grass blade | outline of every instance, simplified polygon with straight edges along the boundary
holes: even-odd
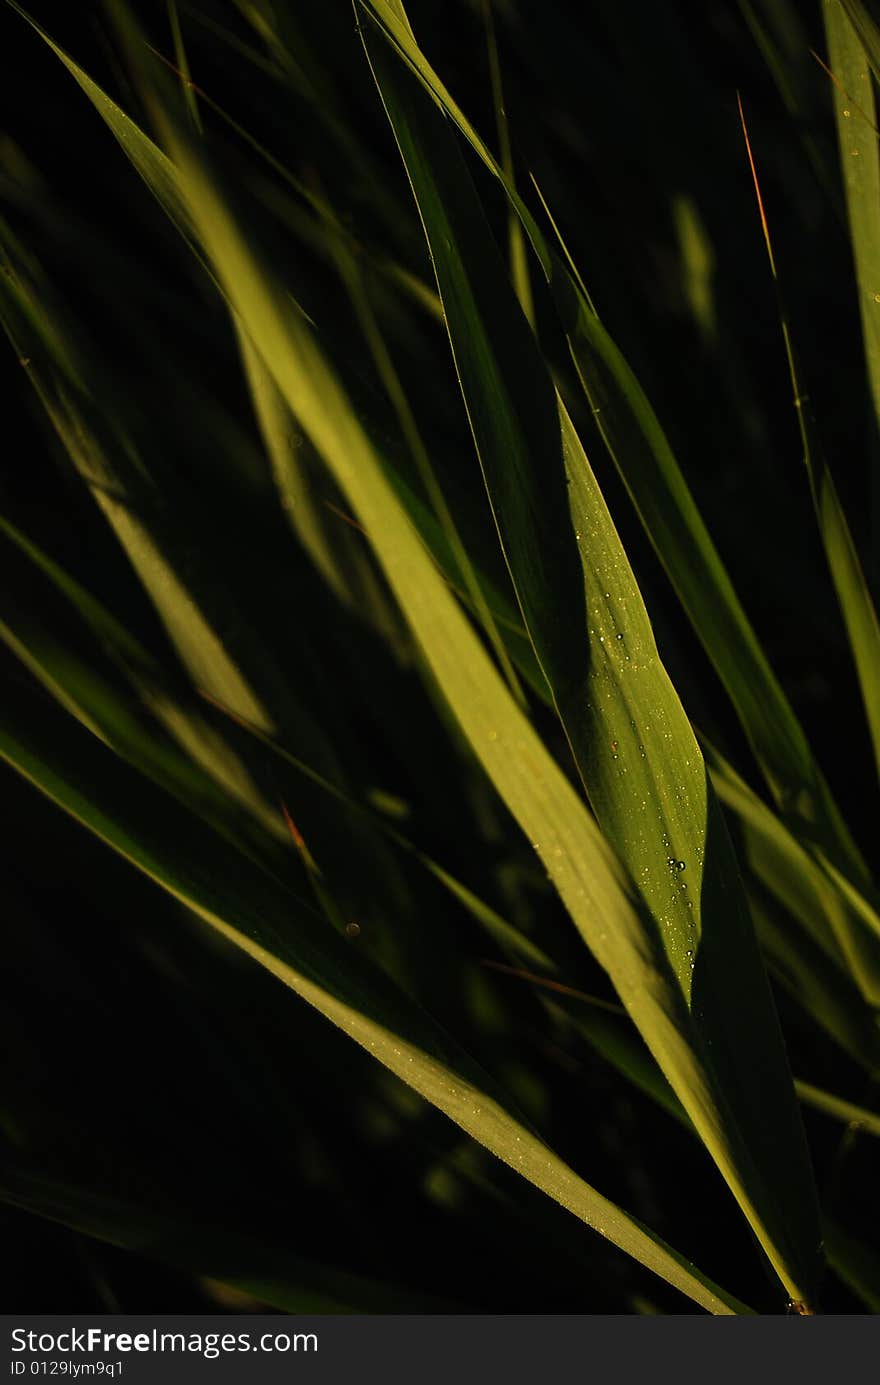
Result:
[[[136,777],[102,746],[96,758],[94,738],[59,711],[19,704],[8,698],[0,734],[0,756],[40,790],[201,919],[206,925],[276,976],[491,1151],[565,1207],[714,1313],[740,1312],[743,1307],[715,1288],[681,1257],[587,1185],[508,1110],[493,1083],[427,1015],[290,892],[234,851],[217,852],[215,836],[158,790]],[[42,746],[51,747],[51,765]]]
[[[357,0],[407,67],[416,75],[435,103],[447,114],[502,186],[523,224],[553,294],[577,366],[601,432],[655,548],[696,631],[725,686],[780,808],[799,822],[809,836],[819,835],[840,865],[858,885],[869,879],[868,871],[812,755],[804,733],[763,652],[701,518],[655,412],[626,361],[594,310],[578,277],[556,256],[522,199],[419,48],[396,0]]]
[[[545,371],[532,334],[514,298],[449,126],[381,41],[365,35],[368,55],[409,176],[430,248],[461,388],[505,556],[528,630],[600,825],[640,887],[704,1049],[730,1101],[730,1119],[739,1136],[701,1127],[708,1147],[733,1187],[778,1270],[781,1259],[773,1235],[783,1238],[802,1216],[804,1264],[819,1240],[815,1198],[780,1037],[732,851],[690,726],[660,661],[638,588],[574,429]],[[785,1231],[762,1220],[765,1210],[786,1198]],[[750,1035],[741,1033],[738,996],[751,996]],[[678,1089],[679,1098],[692,1113],[695,1092]],[[766,1113],[771,1109],[783,1118],[771,1136]],[[745,1147],[730,1159],[741,1135]],[[643,1029],[649,1047],[656,1037]]]
[[[783,302],[771,239],[741,102],[740,113],[771,272],[778,296],[781,325],[811,493],[824,548],[846,627],[855,663],[878,770],[880,775],[880,624],[830,470],[822,456],[817,431],[796,358],[790,325]],[[880,978],[873,949],[862,951],[855,939],[851,949],[857,977],[873,1003],[880,1004]],[[880,192],[880,173],[875,166],[876,188]],[[873,162],[877,164],[876,144]]]

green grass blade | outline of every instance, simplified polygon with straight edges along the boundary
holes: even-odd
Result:
[[[224,938],[277,977],[493,1153],[587,1223],[715,1314],[746,1311],[663,1243],[586,1184],[506,1108],[493,1083],[417,1005],[288,890],[233,851],[217,852],[217,838],[166,796],[130,772],[95,740],[59,710],[17,704],[9,697],[0,729],[0,756],[30,782]]]
[[[502,74],[491,0],[483,0],[483,6],[491,84],[501,158],[501,165],[511,187],[515,186],[513,153],[504,95]],[[523,226],[514,208],[510,206],[508,210],[508,252],[511,280],[524,315],[534,329],[535,323],[535,310],[530,277],[528,249]]]
[[[880,1115],[861,1106],[839,1097],[803,1080],[797,1080],[796,1087],[801,1101],[837,1121],[853,1126],[876,1137],[880,1137]]]
[[[830,469],[823,457],[816,427],[796,356],[791,328],[783,299],[757,174],[741,102],[740,112],[772,277],[777,291],[782,331],[806,467],[815,511],[829,567],[840,605],[854,658],[877,766],[880,774],[880,624]],[[880,1003],[880,994],[874,973],[875,957],[872,949],[863,961],[858,957],[859,977],[875,1003]],[[880,172],[877,167],[877,147],[875,139],[873,146],[875,189],[880,193]]]
[[[869,388],[876,417],[880,426],[880,230],[880,163],[877,157],[877,112],[869,64],[865,50],[840,0],[825,0],[823,9],[831,73],[834,79],[833,98],[860,313]]]
[[[396,0],[358,0],[361,7],[502,185],[521,220],[553,293],[583,383],[601,431],[648,534],[694,626],[722,680],[780,806],[802,823],[806,832],[824,837],[831,851],[858,883],[867,879],[867,869],[838,810],[791,707],[769,665],[700,516],[656,414],[627,363],[594,310],[577,277],[559,260],[494,157],[420,50]]]
[[[402,637],[399,620],[378,580],[362,540],[322,500],[315,482],[316,461],[306,455],[307,444],[265,367],[244,333],[237,333],[242,361],[254,408],[284,512],[303,547],[334,593],[348,608],[361,614],[394,648],[400,645]]]
[[[880,27],[863,0],[840,0],[840,5],[859,39],[876,78],[880,83]]]
[[[382,41],[365,36],[371,64],[409,176],[427,237],[468,416],[506,559],[526,624],[601,827],[638,883],[711,1063],[729,1097],[736,1138],[713,1131],[705,1143],[754,1218],[753,1194],[763,1209],[787,1201],[786,1214],[763,1243],[779,1268],[773,1234],[783,1238],[802,1217],[801,1251],[806,1262],[819,1240],[814,1191],[778,1028],[732,852],[693,733],[659,659],[638,588],[577,436],[543,366],[531,330],[519,309],[448,125]],[[739,996],[750,994],[751,1023],[745,1035],[740,1024]],[[740,1169],[728,1161],[738,1135],[745,1140]],[[693,1109],[693,1093],[678,1091],[685,1108]],[[771,1133],[768,1109],[782,1117]],[[767,1237],[759,1212],[757,1231]]]
[[[461,1311],[456,1304],[291,1254],[289,1245],[270,1245],[244,1237],[226,1228],[195,1223],[190,1209],[181,1205],[175,1217],[154,1207],[108,1195],[105,1191],[6,1167],[0,1174],[0,1200],[110,1244],[233,1287],[285,1312],[344,1313],[445,1313]]]

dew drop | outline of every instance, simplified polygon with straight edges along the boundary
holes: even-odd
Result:
[[[842,113],[845,118],[851,118],[851,112],[849,108],[844,108]]]

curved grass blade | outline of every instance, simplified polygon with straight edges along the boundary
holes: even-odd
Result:
[[[796,1228],[802,1265],[808,1264],[820,1240],[814,1189],[778,1025],[754,938],[734,857],[689,723],[657,655],[649,621],[623,549],[567,413],[557,397],[526,320],[519,309],[449,126],[383,42],[364,34],[368,55],[411,182],[429,245],[461,387],[496,524],[526,625],[600,825],[637,883],[651,914],[711,1068],[726,1095],[734,1137],[712,1130],[706,1144],[752,1218],[759,1203],[757,1232],[778,1270],[778,1247]],[[750,1026],[742,1033],[740,1002],[750,996]],[[693,1092],[678,1090],[684,1106],[693,1110]],[[784,1205],[785,1212],[776,1223],[768,1209]],[[731,1169],[730,1153],[740,1138],[743,1144]]]
[[[857,974],[860,956],[867,955],[873,936],[880,934],[880,921],[868,900],[819,852],[810,853],[715,749],[703,739],[703,750],[719,800],[734,815],[741,834],[743,861],[769,893],[773,895],[799,927],[786,933],[771,925],[764,910],[760,914],[767,927],[759,927],[760,935],[789,979],[815,977],[805,991],[814,997],[808,1008],[841,1041],[845,1033],[845,1046],[870,1068],[880,1062],[880,1037],[873,1007],[846,983],[849,975]],[[824,1001],[814,987],[823,975]],[[829,999],[842,986],[841,1003]],[[853,937],[861,943],[854,956],[851,950]],[[809,939],[796,937],[802,929],[809,933]],[[815,955],[817,967],[811,967],[809,959]]]
[[[475,753],[542,856],[574,918],[639,1025],[650,1040],[672,1082],[682,1092],[757,1226],[762,1216],[753,1208],[751,1192],[758,1180],[739,1176],[745,1158],[734,1146],[739,1136],[728,1117],[655,933],[628,901],[625,877],[572,789],[513,703],[389,490],[375,455],[302,319],[287,310],[267,271],[257,264],[212,184],[176,132],[170,136],[205,243],[229,299],[292,408],[314,440],[371,538],[389,581],[434,674]],[[794,1298],[809,1297],[786,1266],[799,1258],[782,1252],[776,1262]]]
[[[7,698],[0,728],[0,756],[30,782],[224,938],[277,977],[502,1160],[595,1229],[713,1313],[747,1312],[651,1233],[587,1185],[509,1110],[490,1078],[421,1009],[292,893],[233,850],[217,852],[217,838],[164,794],[135,776],[81,727],[54,708],[19,705]]]
[[[778,297],[780,319],[810,489],[826,556],[852,649],[878,770],[880,775],[880,624],[830,470],[822,455],[818,435],[796,357],[791,329],[783,299],[768,225],[741,101],[739,108],[771,272]],[[873,950],[863,952],[853,947],[853,963],[858,969],[856,976],[874,1003],[880,1006],[880,973]],[[877,149],[874,145],[875,189],[880,193],[880,172],[877,167]]]
[[[284,511],[297,537],[326,581],[341,602],[367,619],[392,648],[404,653],[404,639],[398,618],[376,576],[361,540],[336,518],[318,496],[308,460],[304,455],[304,440],[269,374],[245,335],[238,332],[239,348],[254,409]]]
[[[714,1095],[714,1079],[706,1067],[658,938],[627,899],[625,880],[569,785],[494,681],[493,672],[385,484],[377,459],[298,317],[249,254],[222,202],[183,142],[174,151],[191,205],[215,264],[221,266],[225,291],[297,416],[302,417],[379,550],[386,573],[438,679],[478,755],[527,832],[535,840],[583,934],[611,974],[630,1011],[651,1039],[679,1090],[686,1090],[697,1119],[735,1185],[741,1154],[726,1143],[735,1133]],[[617,921],[613,931],[608,928],[607,910]],[[740,1198],[748,1205],[750,1196],[743,1187]],[[800,1285],[790,1288],[796,1298],[802,1294]]]
[[[821,838],[834,858],[858,886],[869,880],[869,872],[840,814],[793,711],[767,661],[702,520],[656,414],[627,363],[594,310],[579,277],[560,260],[545,239],[528,208],[417,45],[398,0],[357,0],[360,10],[371,19],[404,64],[414,73],[437,105],[449,116],[493,175],[500,181],[524,226],[553,294],[575,361],[600,430],[648,534],[695,629],[726,688],[778,804],[808,836]]]

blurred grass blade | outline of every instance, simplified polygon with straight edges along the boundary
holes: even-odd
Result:
[[[387,486],[377,459],[346,399],[312,341],[306,324],[251,254],[236,225],[178,128],[168,129],[173,156],[200,236],[231,304],[275,378],[293,414],[301,420],[374,543],[382,565],[437,680],[479,759],[542,856],[571,912],[691,1114],[769,1254],[792,1299],[807,1303],[813,1295],[818,1271],[818,1234],[809,1225],[810,1179],[801,1154],[792,1165],[806,1173],[807,1204],[792,1182],[786,1185],[796,1215],[780,1232],[781,1249],[763,1223],[764,1214],[776,1222],[778,1213],[727,1106],[714,1069],[666,961],[661,940],[629,900],[624,876],[572,789],[511,702]],[[791,1155],[802,1135],[785,1086],[777,1113],[786,1132],[783,1143]],[[156,115],[167,122],[169,108],[158,105]]]
[[[877,111],[868,58],[840,0],[824,0],[823,9],[833,87],[832,91],[856,280],[869,387],[877,421],[880,429],[880,265],[880,161],[877,156]]]
[[[829,964],[829,957],[770,894],[757,886],[749,890],[751,909],[763,952],[774,975],[801,1008],[811,1024],[819,1026],[859,1064],[869,1072],[875,1071],[880,1060],[877,1024],[872,1011],[848,974]]]
[[[403,656],[403,634],[396,611],[392,607],[369,560],[364,542],[334,515],[318,494],[313,473],[315,462],[310,469],[306,443],[273,380],[246,336],[238,330],[239,347],[254,409],[284,511],[297,537],[332,590],[347,607],[363,616]]]
[[[876,1137],[880,1137],[880,1115],[865,1108],[837,1096],[800,1079],[796,1084],[799,1097],[803,1102],[835,1120],[857,1128]]]
[[[168,14],[171,30],[175,59],[180,77],[183,96],[194,127],[201,134],[203,129],[195,87],[192,80],[176,0],[166,0]]]
[[[37,32],[64,65],[103,118],[127,156],[184,237],[189,239],[188,210],[179,189],[176,174],[167,156],[115,102],[83,70],[49,35],[16,0],[5,0]]]
[[[856,1294],[873,1314],[880,1314],[880,1260],[874,1251],[868,1249],[844,1227],[834,1220],[827,1218],[824,1229],[827,1252],[830,1262],[839,1276]]]
[[[716,749],[703,740],[703,749],[716,791],[726,809],[734,815],[742,838],[743,859],[747,866],[811,939],[824,957],[824,965],[838,972],[858,975],[860,959],[869,954],[873,935],[880,935],[880,922],[868,899],[819,851],[811,853],[745,782]],[[871,1006],[864,1001],[857,1003],[855,994],[850,1004],[851,1036],[861,1033],[861,1060],[872,1066],[880,1059],[880,1037]],[[795,941],[789,950],[791,967],[798,969],[806,963],[807,951]],[[819,1016],[825,1007],[817,1006],[814,1012]]]
[[[283,1311],[294,1313],[453,1313],[461,1310],[453,1303],[292,1254],[288,1245],[270,1245],[241,1235],[227,1227],[194,1223],[190,1209],[181,1206],[174,1216],[138,1202],[109,1195],[105,1191],[7,1166],[0,1173],[0,1200],[62,1224],[101,1241],[218,1281]]]
[[[659,659],[638,588],[577,436],[547,374],[530,328],[516,302],[449,125],[379,38],[365,32],[368,55],[413,188],[428,241],[459,379],[498,531],[526,625],[601,827],[620,855],[647,903],[716,1078],[728,1097],[734,1135],[700,1131],[751,1219],[769,1254],[779,1270],[779,1246],[797,1225],[802,1264],[808,1264],[820,1240],[812,1180],[779,1030],[729,841],[693,733]],[[743,1033],[739,997],[750,995],[750,1026]],[[787,1211],[775,1226],[769,1209],[785,1202]],[[693,1111],[693,1092],[678,1091],[685,1108]],[[728,1162],[739,1137],[745,1148]]]
[[[483,0],[484,23],[486,32],[491,84],[501,156],[501,165],[511,187],[515,186],[513,154],[504,95],[502,74],[492,7],[493,0]],[[523,225],[512,204],[508,209],[508,250],[511,280],[524,315],[534,329],[535,323],[535,311],[531,286],[527,246]]]
[[[217,838],[160,791],[136,777],[73,721],[51,707],[42,707],[8,697],[0,727],[0,757],[220,935],[273,974],[517,1172],[712,1313],[747,1312],[657,1238],[587,1185],[507,1109],[494,1084],[427,1014],[294,895],[233,850],[217,852]]]
[[[185,143],[174,150],[194,214],[229,299],[260,355],[271,367],[285,399],[328,462],[363,526],[374,538],[378,556],[432,668],[475,751],[550,868],[571,911],[632,1010],[702,1112],[705,1126],[717,1127],[723,1143],[726,1125],[711,1094],[713,1082],[689,1041],[690,1021],[665,967],[662,949],[629,901],[624,875],[575,794],[513,703],[390,491],[372,450],[337,383],[312,342],[306,325],[254,260],[228,212]],[[795,1296],[808,1292],[792,1283]]]
[[[783,299],[767,219],[741,101],[740,113],[772,277],[777,291],[785,349],[812,498],[828,563],[844,619],[855,663],[878,771],[880,775],[880,624],[830,470],[822,455],[817,431],[797,360],[790,326]],[[880,1006],[880,976],[874,949],[856,952],[859,943],[855,940],[851,948],[859,980],[874,1003]],[[873,143],[874,190],[880,193],[880,171],[877,166],[876,137]]]

